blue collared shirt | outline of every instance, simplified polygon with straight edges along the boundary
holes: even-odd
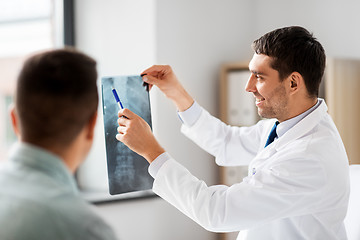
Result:
[[[85,239],[89,240],[102,239],[116,239],[113,230],[92,210],[90,205],[79,196],[75,182],[73,177],[61,159],[57,156],[45,150],[29,144],[21,143],[17,143],[11,150],[9,158],[0,168],[0,240],[7,240],[13,239],[20,240],[56,240]]]

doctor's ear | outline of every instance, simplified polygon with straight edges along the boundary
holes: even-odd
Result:
[[[290,85],[290,90],[293,92],[297,91],[302,84],[303,80],[303,79],[300,73],[296,72],[292,72],[294,73],[291,73],[289,77]]]

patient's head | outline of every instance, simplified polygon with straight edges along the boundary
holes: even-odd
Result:
[[[96,82],[97,78],[96,64],[95,60],[84,54],[74,50],[62,50],[50,51],[33,56],[26,61],[19,75],[17,85],[15,96],[15,111],[18,118],[18,126],[22,141],[37,145],[46,148],[54,146],[61,147],[65,147],[71,144],[81,131],[89,122],[96,112],[98,104],[98,94]]]

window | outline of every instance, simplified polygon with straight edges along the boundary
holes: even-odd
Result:
[[[64,30],[63,17],[64,1],[60,0],[6,0],[0,1],[0,71],[2,75],[0,83],[0,161],[4,160],[11,145],[16,139],[12,129],[8,112],[9,107],[12,102],[12,98],[15,88],[16,78],[24,60],[29,54],[42,50],[60,47],[64,46]]]

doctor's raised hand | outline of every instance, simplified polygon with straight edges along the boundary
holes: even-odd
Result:
[[[117,140],[121,141],[131,149],[137,153],[142,156],[150,163],[158,156],[165,152],[164,150],[157,141],[154,136],[148,123],[129,109],[123,109],[119,111],[119,117],[118,122],[119,126],[117,130],[119,132],[116,136]]]
[[[190,107],[194,102],[193,98],[191,97],[178,80],[175,74],[172,69],[169,65],[155,65],[142,72],[143,81],[149,84],[151,89],[152,85],[156,85],[168,98],[172,100],[180,112],[184,111]]]

